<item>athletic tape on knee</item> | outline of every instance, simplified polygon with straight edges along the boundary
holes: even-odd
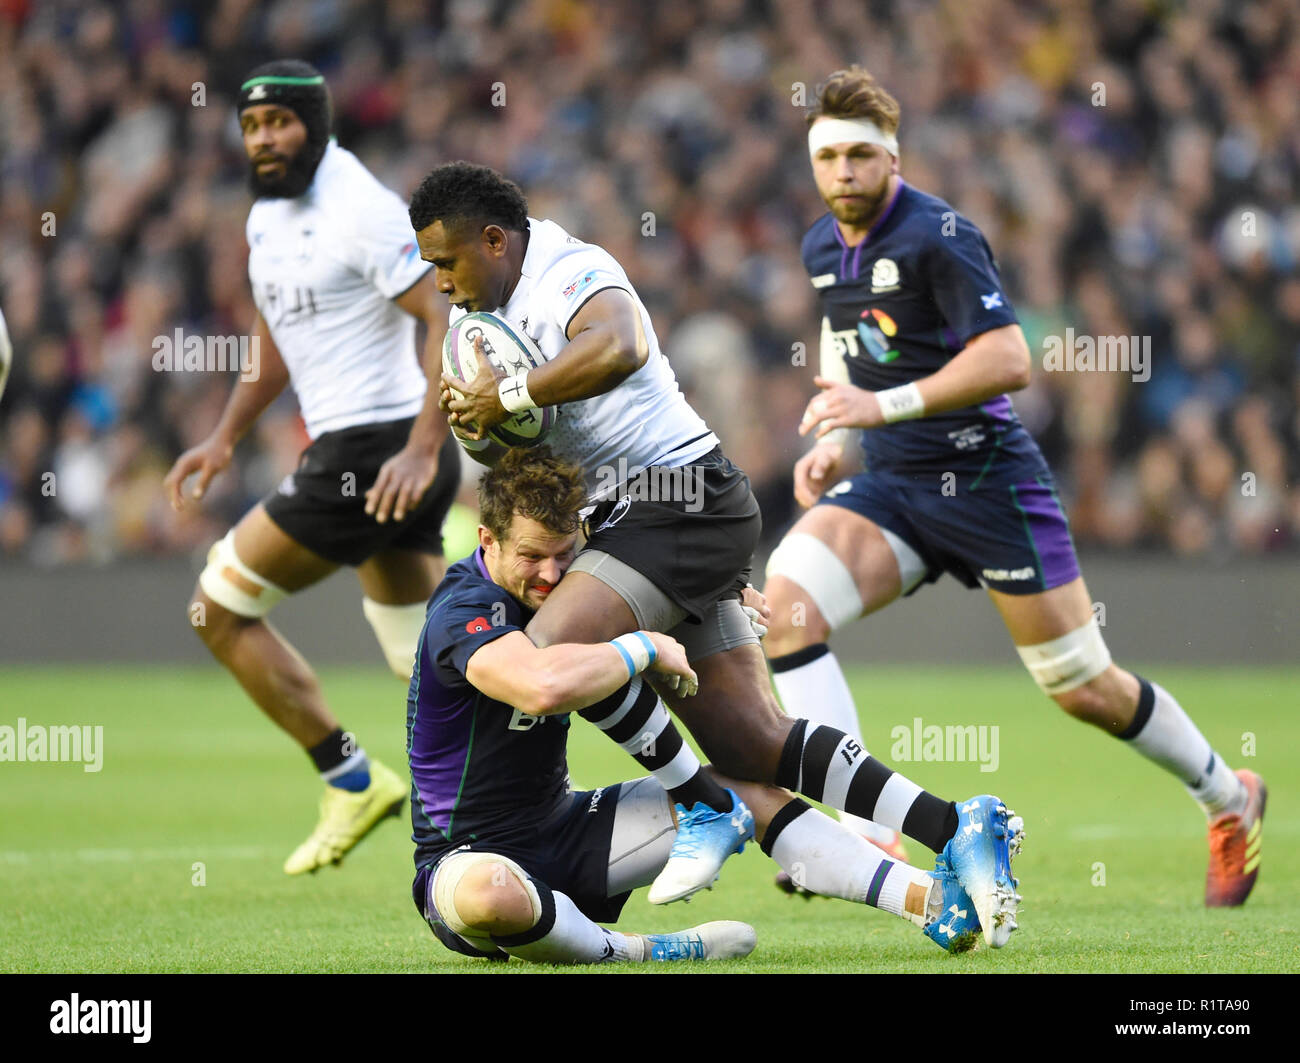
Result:
[[[404,605],[386,605],[363,596],[363,611],[375,634],[390,669],[403,681],[410,682],[417,647],[426,616],[426,602]]]
[[[508,857],[486,852],[466,852],[453,854],[443,859],[437,866],[431,892],[434,905],[441,920],[452,932],[477,942],[490,940],[490,935],[475,930],[467,925],[456,909],[455,896],[457,888],[467,873],[476,867],[490,863],[502,865],[524,888],[530,900],[534,923],[541,917],[543,906],[536,887],[522,867]]]
[[[1074,690],[1104,672],[1111,665],[1111,656],[1102,636],[1097,620],[1094,616],[1088,623],[1057,639],[1031,646],[1017,647],[1017,652],[1037,684],[1049,695],[1058,695]]]
[[[863,612],[863,603],[852,574],[830,547],[814,536],[804,533],[793,533],[785,536],[770,557],[766,571],[768,578],[779,574],[799,585],[809,596],[832,630],[858,618]]]
[[[234,546],[234,528],[224,538],[213,545],[209,552],[206,566],[200,574],[199,583],[205,594],[215,602],[236,615],[253,619],[264,617],[288,593],[252,570],[239,559]],[[259,590],[254,593],[245,588],[243,581],[256,586]]]

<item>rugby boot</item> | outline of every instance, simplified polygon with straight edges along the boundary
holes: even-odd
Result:
[[[336,864],[387,816],[398,816],[409,792],[409,786],[392,771],[372,758],[369,763],[371,782],[366,790],[354,793],[328,785],[320,803],[320,819],[311,836],[294,850],[284,865],[285,873],[292,875],[315,871],[326,864]]]
[[[1249,794],[1246,809],[1240,813],[1224,813],[1211,820],[1208,830],[1210,859],[1207,871],[1205,901],[1206,907],[1234,907],[1244,904],[1258,878],[1262,840],[1262,824],[1267,798],[1267,790],[1261,776],[1244,768],[1236,772]]]

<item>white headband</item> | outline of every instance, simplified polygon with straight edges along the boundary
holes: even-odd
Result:
[[[879,145],[897,158],[899,151],[897,137],[892,134],[886,134],[871,120],[864,118],[820,118],[809,128],[808,139],[810,155],[815,156],[818,151],[828,145],[839,143],[866,143]]]

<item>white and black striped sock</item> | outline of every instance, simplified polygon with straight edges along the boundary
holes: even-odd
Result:
[[[580,715],[599,728],[659,781],[674,802],[689,808],[700,802],[717,812],[728,812],[733,806],[730,798],[712,777],[704,773],[699,760],[684,739],[651,686],[636,675],[627,685],[605,699],[580,711]]]
[[[955,805],[930,793],[865,752],[860,743],[839,729],[797,719],[783,750],[776,780],[777,785],[901,832],[938,852],[957,830],[958,817]]]

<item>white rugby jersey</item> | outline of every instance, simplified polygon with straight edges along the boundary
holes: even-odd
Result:
[[[420,258],[404,201],[374,178],[355,155],[330,141],[307,192],[295,199],[258,199],[248,216],[249,276],[254,299],[287,366],[310,437],[356,425],[392,421],[416,415],[422,407],[427,385],[415,348],[415,319],[392,301],[415,284],[431,267]]]
[[[648,313],[618,262],[605,249],[578,240],[552,221],[529,219],[530,235],[520,278],[506,305],[494,311],[533,339],[547,359],[553,359],[568,343],[566,331],[571,320],[591,297],[608,288],[624,289],[636,303],[650,351],[645,364],[608,393],[563,404],[547,442],[558,456],[582,466],[591,496],[649,465],[676,467],[691,462],[719,445],[719,440],[683,396],[668,360],[661,351]],[[449,321],[454,324],[466,311],[453,306]]]

